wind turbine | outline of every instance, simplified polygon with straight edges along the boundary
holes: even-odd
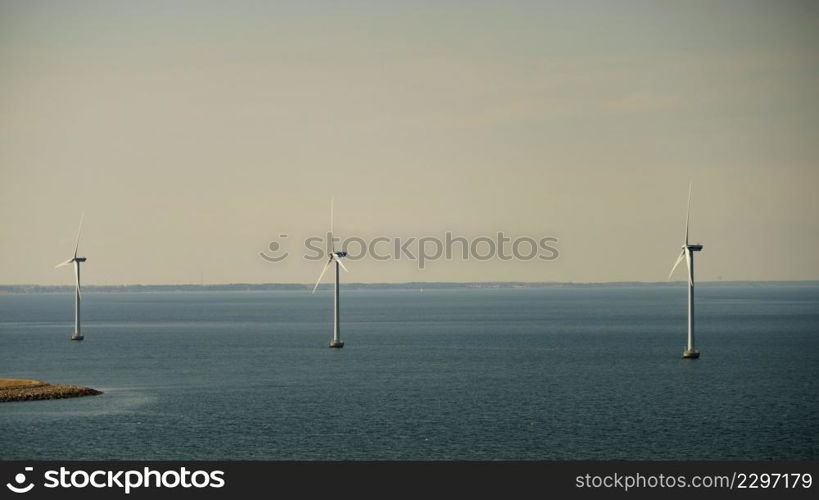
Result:
[[[699,252],[704,247],[700,244],[689,244],[690,203],[691,199],[692,183],[690,183],[689,188],[687,212],[686,216],[685,237],[684,244],[682,250],[669,275],[668,279],[670,280],[674,272],[681,261],[685,258],[688,270],[688,329],[687,346],[683,354],[683,358],[692,359],[698,359],[701,353],[695,348],[694,337],[694,252]]]
[[[342,262],[341,259],[347,256],[347,252],[343,251],[335,251],[335,242],[333,236],[333,200],[331,197],[330,212],[330,228],[328,246],[328,251],[329,257],[312,291],[314,293],[330,265],[335,263],[334,311],[334,324],[333,337],[329,344],[329,348],[343,348],[344,343],[341,339],[339,330],[340,326],[339,316],[340,312],[339,299],[339,266],[345,270],[345,272],[349,272]]]
[[[78,257],[78,249],[80,234],[84,217],[84,213],[81,218],[75,241],[75,250],[73,257],[55,266],[57,268],[73,263],[74,264],[76,284],[75,299],[75,330],[71,337],[71,340],[82,341],[84,337],[81,332],[80,311],[81,292],[80,289],[80,263],[88,260],[84,257]]]

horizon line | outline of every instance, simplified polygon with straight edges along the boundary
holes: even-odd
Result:
[[[624,284],[659,285],[683,283],[687,280],[668,281],[664,280],[652,281],[626,280],[614,281],[519,281],[515,280],[503,281],[415,281],[393,282],[347,282],[344,286],[366,286],[439,285],[611,285]],[[146,283],[94,284],[83,285],[83,289],[92,288],[150,287],[196,287],[200,288],[215,287],[234,287],[239,286],[258,287],[271,286],[312,287],[314,283],[286,282],[264,282],[260,283],[242,282],[226,282],[222,283],[170,283],[166,284]],[[819,279],[807,279],[795,280],[791,279],[771,280],[741,280],[718,280],[698,281],[698,284],[708,284],[759,283],[765,284],[780,283],[819,283]],[[0,290],[7,288],[35,287],[40,288],[74,288],[74,284],[47,284],[25,283],[23,284],[0,284]]]

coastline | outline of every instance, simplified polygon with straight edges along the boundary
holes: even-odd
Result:
[[[0,378],[0,403],[9,402],[47,400],[99,395],[103,392],[90,388],[81,386],[60,384],[53,384],[43,381],[37,380]]]
[[[378,290],[391,289],[397,290],[438,289],[499,289],[590,288],[627,287],[652,287],[675,288],[685,281],[661,281],[655,282],[641,281],[593,282],[530,282],[520,281],[432,282],[417,281],[419,282],[371,283],[349,282],[344,286],[348,289]],[[164,292],[250,292],[273,291],[309,291],[314,284],[302,283],[225,283],[223,284],[140,284],[100,285],[88,284],[83,286],[83,293],[141,293]],[[819,286],[819,280],[773,280],[763,281],[741,280],[698,281],[699,286],[715,287],[734,286],[765,287],[810,287]],[[74,293],[74,285],[0,284],[0,295],[16,295],[58,293]]]

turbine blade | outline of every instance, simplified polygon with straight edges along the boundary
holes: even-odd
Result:
[[[55,266],[55,269],[66,265],[69,264],[75,260],[72,258]]]
[[[84,211],[81,215],[81,218],[76,237],[75,242],[75,247],[74,258],[76,258],[77,257],[79,241],[83,222],[84,220]]]
[[[75,278],[76,288],[77,292],[81,299],[81,289],[80,285],[79,268],[79,262],[75,261],[74,263],[75,273]]]
[[[670,280],[674,272],[686,254],[687,253],[685,249],[683,249],[675,263],[672,268],[671,271],[668,276],[668,280]]]
[[[334,197],[331,197],[330,210],[330,240],[328,243],[328,249],[329,253],[334,252],[334,239],[333,235],[334,231]]]
[[[686,247],[689,243],[689,232],[690,214],[690,210],[691,194],[693,185],[693,181],[690,181],[689,185],[689,189],[687,207],[686,217],[685,240]]]
[[[339,265],[343,268],[345,272],[349,272],[349,271],[343,263],[341,259],[341,258],[336,257],[334,260],[339,263]]]
[[[329,259],[323,268],[321,273],[311,293],[313,293],[314,294],[323,277],[324,276],[332,261],[332,259]]]
[[[691,258],[690,253],[687,251],[683,250],[684,254],[685,254],[687,267],[688,271],[688,279],[689,283],[693,288],[693,279],[692,275]]]

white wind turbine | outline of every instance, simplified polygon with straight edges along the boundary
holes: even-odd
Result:
[[[340,337],[340,324],[339,317],[340,313],[339,298],[339,266],[345,270],[345,272],[349,272],[342,262],[341,259],[347,256],[347,252],[343,251],[335,251],[335,243],[333,235],[333,199],[331,199],[330,216],[330,225],[329,240],[327,244],[329,257],[312,291],[314,293],[330,265],[335,263],[334,311],[334,326],[333,337],[329,345],[330,348],[343,348],[344,344]]]
[[[698,350],[696,350],[694,340],[694,253],[702,250],[703,246],[700,244],[689,244],[690,203],[691,199],[692,183],[689,184],[688,206],[686,216],[685,239],[681,253],[673,266],[668,278],[670,280],[674,272],[681,261],[685,258],[688,270],[688,329],[687,346],[683,354],[683,358],[694,359],[699,358],[700,354]]]
[[[73,257],[57,265],[55,269],[72,263],[74,264],[76,285],[75,296],[75,330],[71,336],[71,340],[82,341],[84,337],[81,332],[80,311],[81,292],[80,289],[80,263],[88,260],[84,257],[78,257],[78,249],[80,234],[84,217],[84,213],[81,218],[75,241],[75,249]]]

